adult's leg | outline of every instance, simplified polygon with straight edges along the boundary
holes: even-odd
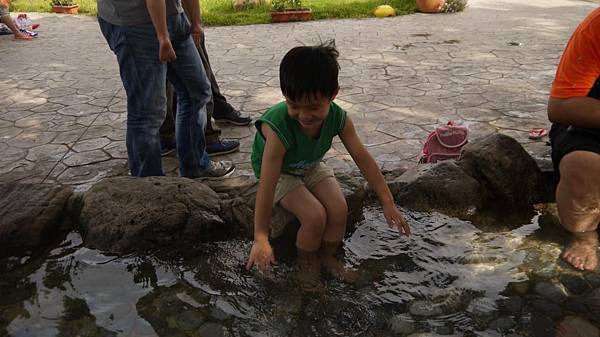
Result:
[[[175,89],[177,96],[176,133],[177,150],[181,176],[190,177],[197,177],[201,176],[210,169],[210,162],[205,149],[206,144],[204,133],[207,118],[206,113],[206,105],[210,98],[210,85],[207,79],[201,59],[189,34],[189,24],[184,14],[169,16],[168,21],[172,44],[177,56],[176,60],[168,64],[168,77]]]
[[[214,105],[213,110],[211,113],[214,118],[220,121],[224,121],[235,125],[244,126],[250,124],[252,120],[251,118],[243,115],[231,105],[220,91],[220,88],[211,67],[207,51],[205,45],[205,37],[203,32],[202,36],[201,45],[199,49],[201,55],[204,63],[208,78],[211,84],[212,100]]]
[[[584,270],[594,270],[598,263],[597,253],[598,241],[598,235],[596,231],[600,217],[600,155],[596,153],[587,151],[574,151],[566,155],[561,159],[559,164],[560,178],[556,194],[556,201],[562,226],[572,234],[571,240],[563,253],[563,258],[576,268]]]
[[[207,104],[207,122],[205,135],[207,144],[218,143],[220,140],[221,130],[217,126],[213,124],[212,119],[213,113],[215,108],[214,97],[213,98],[214,90],[214,86],[217,86],[216,80],[212,72],[206,51],[204,40],[204,33],[202,31],[200,48],[197,49],[202,61],[206,75],[210,82],[211,86],[211,95],[210,100]]]
[[[127,95],[127,128],[126,143],[128,154],[129,169],[132,176],[154,176],[163,175],[161,164],[159,129],[164,119],[166,104],[165,89],[167,66],[159,62],[159,44],[152,24],[133,26],[115,26],[98,17],[101,30],[109,45],[117,57],[122,81]]]
[[[174,92],[173,86],[167,80],[166,89],[166,94],[167,102],[166,115],[164,121],[159,130],[160,135],[161,147],[161,152],[163,155],[170,151],[175,149],[175,124],[176,98]]]

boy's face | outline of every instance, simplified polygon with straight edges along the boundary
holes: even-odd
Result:
[[[333,98],[329,98],[319,95],[316,97],[305,96],[299,101],[292,101],[286,97],[286,101],[288,108],[288,112],[289,116],[298,121],[302,128],[310,130],[320,127],[328,114],[330,104]]]

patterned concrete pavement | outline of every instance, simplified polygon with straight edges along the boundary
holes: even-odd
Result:
[[[545,111],[548,91],[561,53],[570,34],[580,20],[597,5],[583,1],[551,0],[469,0],[470,5],[465,12],[449,15],[417,14],[386,19],[336,20],[286,24],[206,28],[207,46],[213,67],[224,93],[234,105],[256,118],[268,107],[281,99],[278,80],[278,65],[285,52],[293,46],[335,38],[341,54],[341,91],[336,101],[348,111],[365,143],[384,170],[416,164],[423,139],[435,125],[451,120],[468,125],[471,131],[471,139],[496,132],[505,133],[517,139],[534,155],[543,155],[549,150],[544,141],[530,141],[526,132],[532,127],[549,127]],[[103,177],[126,174],[126,152],[124,143],[126,123],[126,100],[119,77],[117,63],[100,33],[95,19],[90,17],[31,14],[41,25],[39,38],[32,42],[13,41],[8,35],[0,38],[0,182],[61,183],[85,186]],[[224,127],[224,136],[241,139],[241,152],[221,158],[233,160],[238,166],[237,174],[250,174],[249,155],[254,132],[253,127]],[[328,155],[328,163],[339,169],[353,169],[351,160],[338,140]],[[165,157],[163,163],[168,174],[176,174],[176,157]]]

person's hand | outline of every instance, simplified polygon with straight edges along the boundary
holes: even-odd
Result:
[[[174,61],[176,58],[176,54],[169,39],[164,39],[159,41],[159,60],[164,63]]]
[[[192,26],[190,33],[192,37],[193,41],[195,45],[198,50],[201,46],[202,39],[203,33],[202,26],[199,24]]]
[[[411,232],[408,224],[400,212],[395,205],[390,205],[388,206],[384,206],[383,210],[384,212],[384,216],[388,224],[392,228],[397,228],[401,234],[408,236]]]
[[[271,264],[275,264],[275,260],[271,245],[269,244],[268,240],[262,240],[258,241],[254,241],[248,260],[246,267],[247,270],[250,270],[254,265],[261,271],[266,271],[270,268]]]

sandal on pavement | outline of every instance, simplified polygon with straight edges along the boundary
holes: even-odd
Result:
[[[31,36],[26,34],[20,33],[22,34],[15,35],[14,38],[16,40],[21,40],[30,41],[34,38]]]
[[[545,135],[546,137],[547,132],[545,128],[531,128],[528,134],[530,139],[535,140],[543,138]]]

